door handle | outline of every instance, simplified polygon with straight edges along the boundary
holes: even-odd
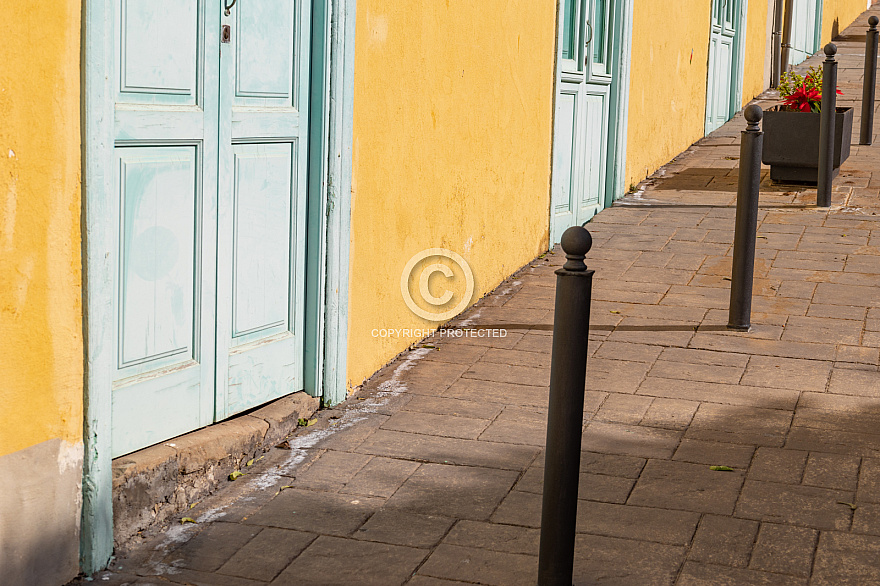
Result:
[[[589,46],[593,39],[593,28],[589,20],[585,22],[586,26],[589,27],[589,38],[585,43],[585,47]],[[589,51],[585,51],[585,55],[584,64],[585,66],[589,64],[590,55]]]
[[[224,0],[225,11],[225,15],[229,17],[231,9],[235,5],[238,0],[232,0],[232,4],[226,4],[226,0]]]

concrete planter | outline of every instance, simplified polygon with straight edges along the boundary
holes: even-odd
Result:
[[[764,141],[762,163],[771,166],[770,178],[775,181],[792,182],[817,183],[818,170],[820,121],[821,113],[779,111],[778,106],[765,111],[763,121]],[[835,124],[835,148],[833,177],[837,176],[840,165],[849,157],[852,134],[853,108],[837,108]]]

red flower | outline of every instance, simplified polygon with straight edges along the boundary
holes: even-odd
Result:
[[[784,105],[791,109],[799,111],[808,112],[813,111],[814,106],[821,104],[821,93],[814,89],[807,89],[805,82],[804,84],[784,100]]]

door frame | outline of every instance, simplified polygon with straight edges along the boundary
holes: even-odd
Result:
[[[733,51],[734,57],[732,64],[730,94],[731,100],[727,117],[728,121],[732,119],[736,113],[742,109],[743,89],[743,75],[745,63],[745,53],[748,19],[748,0],[741,0],[740,10],[735,15],[736,20]],[[711,7],[712,3],[710,1],[710,26],[709,51],[707,51],[707,62],[706,93],[704,101],[704,135],[709,135],[708,104],[712,71],[711,52],[711,34],[712,22]]]
[[[603,207],[609,207],[615,199],[625,194],[625,180],[630,74],[634,0],[626,0],[622,2],[614,2],[614,23],[610,45],[613,49],[613,54],[610,60],[613,74],[609,95],[608,133],[606,141],[606,169],[603,190],[599,200]],[[555,38],[554,81],[551,121],[554,138],[558,132],[556,114],[556,103],[562,83],[560,66],[562,59],[562,46],[560,42],[563,4],[561,0],[557,2]],[[554,186],[553,163],[555,155],[555,140],[551,140],[550,177],[549,201],[548,205],[549,245],[551,249],[561,236],[554,227],[552,197]]]
[[[113,0],[84,0],[82,8],[81,48],[82,249],[84,365],[84,458],[80,547],[80,565],[85,574],[105,568],[113,551],[111,427],[112,399],[113,274],[116,261],[113,254],[113,215],[109,213],[113,187],[114,103]],[[354,55],[356,0],[303,0],[312,1],[308,177],[307,200],[306,330],[304,359],[304,389],[314,396],[322,396],[324,404],[335,404],[345,399],[348,314],[349,243],[354,76]],[[207,0],[218,5],[223,0]]]

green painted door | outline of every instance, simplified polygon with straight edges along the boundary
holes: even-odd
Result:
[[[735,99],[735,86],[737,79],[735,49],[740,0],[713,0],[708,65],[707,98],[705,127],[707,134],[715,130],[731,119],[738,109]]]
[[[614,73],[612,65],[612,32],[615,27],[613,6],[606,0],[562,0],[559,33],[560,52],[557,61],[557,88],[553,154],[553,183],[551,201],[551,237],[556,241],[568,226],[583,224],[604,207],[608,158],[608,129],[610,94]]]
[[[116,251],[114,348],[116,355],[113,390],[112,443],[114,457],[171,438],[301,388],[303,320],[309,2],[302,0],[238,1],[227,16],[218,0],[118,0],[115,4],[116,113],[115,117]]]
[[[818,40],[819,36],[818,25],[819,6],[816,0],[793,0],[792,11],[792,25],[789,58],[789,65],[793,66],[799,64],[815,53],[818,49]]]

